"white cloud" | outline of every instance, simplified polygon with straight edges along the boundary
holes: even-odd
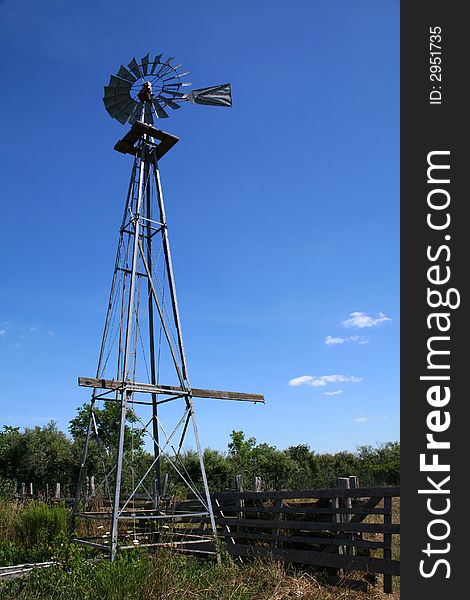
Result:
[[[333,375],[325,375],[318,377],[314,376],[306,375],[291,379],[288,384],[292,386],[308,385],[314,387],[323,387],[330,383],[343,382],[359,383],[362,379],[361,377],[353,376],[348,376],[340,374]]]
[[[378,318],[374,318],[367,314],[363,312],[350,312],[350,318],[343,321],[343,325],[347,327],[355,327],[359,328],[370,327],[374,327],[379,325],[386,321],[391,321],[391,319],[381,312],[379,312]]]
[[[6,330],[4,329],[0,329],[0,336],[4,336],[6,334]]]
[[[343,344],[347,342],[352,342],[360,344],[366,344],[370,341],[368,339],[362,336],[358,336],[340,337],[327,336],[325,339],[325,345],[339,345]]]
[[[295,378],[294,378],[289,381],[289,385],[294,386],[299,386],[305,384],[309,384],[312,379],[312,376],[304,375],[306,376],[302,376]]]
[[[354,418],[351,420],[355,423],[361,424],[371,422],[369,421],[374,421],[388,419],[390,415],[379,415],[377,416],[365,416]]]
[[[341,390],[337,390],[325,392],[324,391],[323,395],[330,396],[334,396],[339,395],[343,393],[343,390],[339,389]]]
[[[328,335],[325,339],[325,344],[328,345],[334,345],[343,344],[346,340],[345,338],[329,336]]]
[[[368,344],[370,340],[368,338],[361,336],[352,336],[347,339],[350,341],[355,342],[361,345]]]

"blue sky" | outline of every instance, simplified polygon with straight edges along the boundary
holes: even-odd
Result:
[[[306,442],[315,451],[335,451],[399,439],[399,3],[361,0],[224,3],[210,1],[169,3],[91,2],[0,0],[1,113],[3,118],[0,154],[2,173],[2,284],[0,294],[0,360],[2,375],[0,425],[34,426],[54,419],[64,431],[79,405],[88,400],[87,390],[77,387],[76,377],[95,373],[124,197],[131,169],[131,159],[112,150],[127,129],[108,116],[102,105],[102,87],[123,62],[161,51],[186,63],[195,87],[233,82],[233,109],[187,105],[159,126],[182,139],[161,163],[179,302],[192,384],[197,387],[265,393],[266,406],[204,400],[196,401],[203,445],[225,450],[232,428],[281,448]]]

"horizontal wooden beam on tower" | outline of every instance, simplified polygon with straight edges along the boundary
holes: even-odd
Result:
[[[147,383],[140,383],[132,381],[125,381],[94,378],[79,377],[78,382],[79,386],[115,390],[125,390],[129,392],[135,392],[172,395],[188,396],[200,398],[219,399],[223,400],[244,401],[256,403],[265,403],[264,395],[247,393],[193,388],[190,390],[175,386],[159,385],[154,385]]]

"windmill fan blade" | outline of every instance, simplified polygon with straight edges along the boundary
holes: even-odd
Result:
[[[168,118],[169,116],[163,108],[155,98],[153,101],[153,105],[155,109],[158,118]]]
[[[128,121],[132,126],[138,119],[142,112],[142,107],[143,103],[141,102],[136,102],[136,103],[129,116]]]
[[[106,108],[111,115],[111,116],[115,117],[121,113],[125,111],[126,107],[131,104],[132,101],[129,97],[129,99],[121,101],[115,103],[110,105],[108,99],[104,99],[104,103]]]
[[[103,98],[104,105],[109,114],[123,124],[126,122],[130,115],[134,113],[138,105],[139,104],[127,94],[122,97],[111,96]]]
[[[165,83],[165,87],[182,87],[191,86],[192,84],[192,82],[177,82],[175,83]]]
[[[161,78],[165,75],[169,73],[173,70],[173,67],[169,64],[173,59],[174,61],[174,57],[170,57],[167,62],[163,62],[161,67],[155,75]]]
[[[162,80],[164,84],[167,82],[174,80],[179,79],[190,74],[190,72],[179,73],[175,72],[176,73],[171,74],[167,77],[163,79]]]
[[[182,108],[180,107],[182,106],[178,104],[171,99],[167,98],[163,98],[165,102],[165,104],[174,110]]]
[[[104,96],[107,97],[111,97],[121,95],[129,95],[129,91],[126,89],[108,86],[104,86]]]
[[[116,120],[118,120],[121,124],[125,124],[127,120],[128,116],[127,113],[121,113],[117,115],[115,115]]]
[[[131,83],[116,76],[112,75],[111,75],[109,84],[107,85],[110,87],[119,87],[124,88],[130,90],[131,88]]]
[[[117,101],[125,101],[129,99],[130,97],[128,93],[126,92],[127,93],[109,94],[107,96],[106,92],[103,100],[109,100],[110,104],[112,104],[116,102]]]
[[[117,76],[128,81],[132,83],[134,83],[136,80],[135,76],[131,73],[122,65],[121,66],[117,74]]]
[[[153,62],[152,67],[150,74],[153,74],[159,63],[160,65],[160,60],[162,56],[162,54],[158,55],[156,55]]]
[[[114,118],[118,118],[117,117],[122,111],[122,107],[120,106],[115,106],[107,107],[105,103],[105,105],[106,109],[110,115]]]
[[[147,75],[148,71],[149,59],[149,53],[147,53],[147,55],[142,58],[141,61],[142,70],[144,75]]]
[[[133,100],[131,98],[128,103],[121,105],[120,110],[115,116],[116,119],[123,124],[126,122],[132,112],[134,108],[137,103]]]
[[[130,99],[128,95],[122,95],[118,96],[115,96],[102,98],[107,109],[113,106],[124,105],[128,104],[128,103]]]
[[[128,65],[128,66],[131,71],[136,77],[138,79],[140,79],[142,76],[141,71],[140,73],[139,67],[134,57],[131,62]]]
[[[193,103],[216,106],[231,107],[232,105],[231,90],[231,84],[227,82],[227,84],[198,89],[191,91],[188,95],[188,100]]]

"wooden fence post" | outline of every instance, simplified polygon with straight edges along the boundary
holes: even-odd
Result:
[[[92,475],[90,479],[91,487],[91,495],[93,496],[95,493],[95,477],[93,476]]]
[[[23,482],[21,485],[21,494],[23,498],[24,499],[26,495],[26,483]]]
[[[237,506],[238,510],[237,515],[238,519],[243,519],[244,515],[243,509],[245,505],[243,498],[237,498]],[[235,477],[236,488],[237,492],[243,492],[243,475],[238,473]],[[237,543],[241,543],[242,526],[237,524]]]
[[[56,483],[56,487],[55,496],[56,499],[60,499],[61,495],[61,485],[60,483]]]
[[[337,482],[338,488],[343,489],[350,489],[350,481],[349,477],[338,477]],[[351,498],[339,498],[338,508],[352,509],[352,503]],[[339,518],[336,522],[344,523],[348,523],[351,518],[351,514],[338,514]],[[349,546],[342,546],[342,554],[352,554],[353,547]],[[342,537],[346,537],[348,539],[352,539],[352,534],[345,534],[343,533]]]
[[[384,498],[384,507],[385,511],[384,518],[384,525],[392,525],[392,498],[389,496],[384,497]],[[383,555],[385,560],[392,560],[392,535],[389,533],[384,533],[384,551]],[[388,574],[384,574],[383,581],[383,589],[384,593],[392,593],[392,576]]]
[[[29,492],[32,497],[33,495],[33,485],[32,481],[29,485]]]
[[[260,492],[262,489],[262,482],[261,477],[255,476],[254,479],[254,483],[253,487],[255,492]]]
[[[282,514],[281,510],[283,506],[283,498],[278,498],[275,503],[273,510],[273,516],[274,526],[271,532],[272,539],[271,542],[271,548],[278,548],[279,543],[278,538],[280,533],[280,529],[279,525],[282,518]]]
[[[359,487],[359,478],[356,476],[349,476],[348,479],[349,479],[350,487],[351,489],[355,489]]]
[[[169,476],[168,473],[165,473],[163,481],[162,491],[162,495],[163,497],[167,496],[169,480]]]

